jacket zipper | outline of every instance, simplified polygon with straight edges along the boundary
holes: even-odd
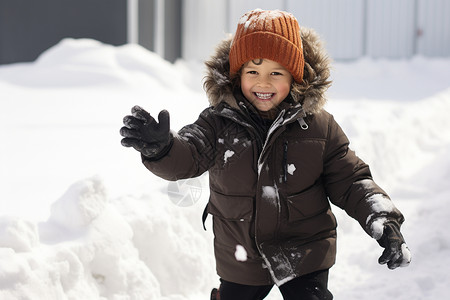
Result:
[[[283,145],[283,158],[282,162],[283,168],[283,182],[286,183],[287,183],[287,176],[288,170],[287,159],[288,145],[288,141],[286,140]]]
[[[308,125],[305,121],[303,117],[302,117],[298,119],[298,121],[300,125],[301,129],[306,130],[310,127]]]
[[[286,140],[283,145],[283,158],[282,162],[283,172],[283,182],[286,183],[287,183],[288,168],[287,158],[288,146],[288,141]],[[309,127],[307,123],[305,121],[303,117],[302,117],[298,119],[298,121],[302,130],[307,130]]]

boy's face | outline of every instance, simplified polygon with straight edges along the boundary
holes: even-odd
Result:
[[[255,59],[244,64],[241,73],[241,89],[245,97],[260,111],[268,111],[276,107],[288,96],[293,79],[292,75],[282,66],[277,62],[266,59]]]

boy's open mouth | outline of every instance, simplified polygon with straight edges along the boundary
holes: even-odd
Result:
[[[269,100],[276,94],[272,93],[260,93],[256,92],[254,93],[257,98],[261,100]]]

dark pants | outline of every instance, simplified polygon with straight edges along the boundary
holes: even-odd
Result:
[[[328,280],[328,270],[319,271],[296,278],[280,286],[279,288],[284,300],[329,300],[333,299],[333,296],[327,288]],[[272,288],[272,285],[260,286],[255,286],[243,285],[226,281],[221,278],[220,293],[220,300],[260,300],[265,298],[269,293]]]

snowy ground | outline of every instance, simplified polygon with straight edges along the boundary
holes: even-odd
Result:
[[[189,207],[181,207],[173,204],[168,194],[169,184],[145,170],[137,153],[120,145],[119,129],[123,117],[136,103],[156,114],[164,107],[170,111],[173,130],[193,121],[207,104],[201,85],[203,66],[182,61],[172,65],[138,46],[111,47],[91,40],[72,40],[68,39],[48,50],[34,63],[0,66],[0,299],[101,299],[116,300],[137,299],[192,300],[208,299],[210,289],[218,284],[215,273],[210,222],[206,233],[201,227],[201,215],[208,197],[207,178],[202,176],[199,202]],[[331,271],[329,286],[336,299],[355,300],[393,299],[402,300],[447,298],[450,281],[450,233],[447,229],[450,203],[450,60],[417,58],[405,61],[373,60],[365,59],[351,63],[335,63],[333,73],[334,84],[329,93],[330,99],[327,109],[334,114],[350,138],[352,147],[371,167],[376,181],[387,190],[407,218],[402,230],[414,257],[411,266],[393,271],[376,263],[381,250],[376,242],[365,235],[357,223],[335,208],[339,223],[338,259]],[[268,299],[282,299],[275,288]]]

